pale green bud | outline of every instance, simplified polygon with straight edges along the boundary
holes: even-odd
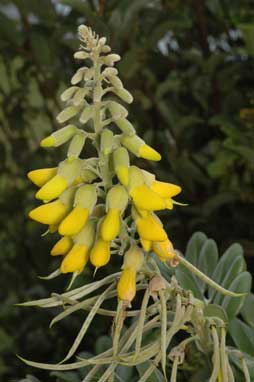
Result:
[[[102,72],[102,76],[105,77],[112,76],[116,76],[118,74],[118,70],[115,68],[105,68]]]
[[[128,116],[128,112],[126,108],[117,102],[113,101],[110,101],[108,104],[108,108],[112,116],[115,120],[121,118],[126,118]]]
[[[111,83],[114,87],[118,89],[122,89],[123,88],[123,84],[121,80],[116,76],[112,75],[108,76],[108,78]]]
[[[86,137],[85,133],[83,131],[75,135],[74,136],[71,141],[70,144],[67,155],[68,158],[78,158],[83,148],[85,143]]]
[[[98,42],[98,45],[101,46],[105,45],[107,40],[106,37],[101,37]]]
[[[82,113],[79,120],[80,120],[80,122],[85,124],[90,119],[93,117],[94,109],[95,108],[91,105],[86,107],[85,108]]]
[[[66,101],[70,99],[76,92],[79,88],[80,87],[74,86],[67,88],[61,95],[61,97],[60,97],[62,101]]]
[[[133,102],[133,98],[131,94],[125,89],[118,89],[114,88],[114,93],[118,96],[124,101],[129,104]]]
[[[101,134],[100,148],[104,155],[108,155],[112,150],[113,143],[114,139],[114,135],[112,131],[108,129],[104,129]]]
[[[141,146],[145,145],[145,143],[141,138],[136,135],[124,135],[121,139],[121,143],[130,151],[137,156],[139,156],[139,151]]]
[[[42,140],[40,144],[42,148],[43,147],[57,147],[65,143],[70,140],[77,131],[78,130],[76,126],[70,124],[65,127],[58,130]]]
[[[120,211],[120,213],[123,213],[128,203],[128,194],[124,187],[120,185],[116,185],[111,188],[108,192],[106,198],[106,212],[110,209],[115,209]]]
[[[83,102],[84,98],[87,94],[88,93],[88,89],[84,88],[79,88],[76,92],[73,98],[73,102],[74,106],[78,106]]]
[[[104,46],[103,46],[101,50],[103,53],[107,53],[111,52],[111,50],[110,46],[106,45]]]
[[[129,171],[129,178],[128,189],[130,193],[133,189],[134,189],[144,184],[144,179],[143,175],[142,170],[135,166],[130,166]]]
[[[78,205],[89,210],[91,212],[93,209],[96,203],[97,199],[96,187],[93,185],[87,185],[87,184],[78,188],[78,189],[76,193],[74,202],[74,206]]]
[[[74,106],[70,106],[66,108],[61,111],[56,118],[59,123],[63,123],[67,121],[73,117],[78,113],[80,109],[78,107]]]
[[[127,268],[136,271],[136,272],[139,271],[144,261],[144,256],[143,252],[137,245],[133,244],[125,254],[124,256],[124,260],[122,268],[125,269]]]
[[[71,161],[68,159],[62,162],[61,162],[58,168],[57,174],[63,177],[64,177],[67,182],[68,185],[71,185],[74,181],[80,175],[82,162],[78,159],[75,159]]]
[[[133,126],[128,120],[124,118],[120,118],[115,121],[116,124],[124,134],[129,135],[131,136],[135,134],[136,132]]]
[[[88,169],[83,169],[81,170],[81,174],[80,176],[83,182],[88,183],[90,183],[98,177],[94,172]]]
[[[64,204],[70,209],[73,205],[75,195],[76,191],[76,187],[75,186],[67,188],[59,197],[59,200]]]
[[[96,222],[94,219],[89,219],[86,223],[83,229],[76,235],[72,237],[73,242],[76,244],[85,245],[89,250],[93,244],[95,238],[95,234]]]
[[[102,57],[102,60],[105,65],[109,66],[113,66],[115,62],[119,61],[122,58],[117,54],[109,54],[109,55]]]
[[[84,76],[85,71],[86,73],[87,68],[85,67],[83,68],[78,69],[71,79],[71,84],[74,85],[75,85],[83,80]]]
[[[74,56],[75,59],[84,59],[89,58],[89,54],[83,51],[79,51],[75,53]]]
[[[87,81],[91,80],[92,78],[93,80],[94,74],[94,68],[92,67],[88,69],[87,69],[85,73],[84,74],[84,79]]]

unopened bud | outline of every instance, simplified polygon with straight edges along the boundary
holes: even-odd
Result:
[[[74,106],[70,106],[64,109],[58,114],[56,118],[59,123],[63,123],[74,117],[79,111],[80,109],[78,107]]]
[[[75,85],[83,80],[84,76],[85,71],[86,73],[86,68],[81,68],[79,69],[78,69],[71,79],[71,84],[74,85]]]
[[[89,57],[89,54],[83,51],[79,51],[75,53],[74,56],[75,59],[85,59]]]
[[[122,267],[123,269],[127,268],[137,271],[135,272],[139,271],[144,261],[144,256],[143,252],[137,245],[133,244],[127,252],[125,253],[124,258],[124,262]]]
[[[124,101],[129,104],[133,102],[133,98],[131,94],[125,89],[118,89],[114,88],[114,93]]]
[[[117,119],[115,122],[122,132],[126,135],[131,136],[135,134],[136,133],[135,129],[131,123],[126,119],[124,118],[119,118],[121,119]]]
[[[125,118],[128,116],[128,112],[126,108],[117,102],[113,101],[110,101],[108,104],[108,108],[113,118],[116,120],[120,118]]]
[[[131,194],[132,190],[133,190],[143,185],[144,183],[144,178],[142,172],[143,171],[136,166],[130,166],[129,171],[129,177],[128,190]]]
[[[83,103],[84,98],[88,93],[88,89],[84,88],[79,88],[76,92],[73,98],[73,102],[74,106],[78,106]]]
[[[101,140],[100,144],[101,150],[104,155],[108,155],[111,152],[114,140],[114,135],[112,131],[108,129],[104,129],[101,134]]]
[[[102,240],[104,239],[99,238],[95,243],[91,251],[90,256],[90,260],[93,265],[97,268],[101,267],[105,265],[109,262],[110,258],[110,242],[106,241]]]
[[[88,122],[88,120],[92,118],[94,113],[94,107],[92,105],[85,107],[85,108],[82,113],[79,120],[80,120],[81,123],[86,124],[84,123]]]
[[[158,161],[161,159],[161,155],[155,150],[146,144],[141,138],[136,135],[129,136],[125,135],[121,138],[121,143],[130,151],[137,156],[146,159],[151,160]]]
[[[122,58],[117,54],[109,54],[109,55],[102,57],[103,63],[108,66],[113,66],[115,62],[119,61]]]
[[[98,45],[102,46],[105,45],[107,40],[106,37],[101,37],[98,42]]]
[[[101,50],[102,50],[103,53],[107,53],[111,52],[111,50],[110,46],[106,45],[104,46],[103,46]]]
[[[81,132],[83,133],[76,134],[72,139],[68,150],[67,157],[70,158],[78,158],[83,148],[85,143],[86,137],[85,133]]]
[[[60,176],[64,177],[66,179],[68,186],[71,185],[80,174],[81,168],[81,161],[78,159],[76,159],[72,161],[69,161],[68,159],[60,163],[57,174]]]
[[[122,89],[123,88],[123,84],[121,80],[116,76],[110,75],[112,76],[108,76],[108,78],[111,83],[114,87],[118,89]]]
[[[106,210],[113,209],[119,210],[122,214],[125,209],[127,205],[128,201],[128,194],[124,187],[120,185],[114,185],[108,192],[106,198]]]
[[[70,124],[63,128],[56,131],[46,138],[41,141],[40,144],[41,147],[57,147],[65,143],[70,140],[77,131],[77,127],[73,125]]]
[[[82,208],[86,208],[89,209],[90,213],[92,211],[96,203],[97,199],[96,187],[93,185],[83,185],[85,186],[81,186],[77,191],[75,196],[74,205],[78,205],[82,207]]]
[[[80,87],[74,86],[67,88],[61,95],[61,100],[65,102],[66,101],[70,99],[75,93],[79,88]]]
[[[84,227],[77,235],[73,236],[73,239],[74,243],[78,244],[82,244],[86,245],[86,246],[89,250],[93,244],[95,236],[95,233],[96,223],[94,219],[89,219],[86,223]]]
[[[129,181],[129,156],[128,152],[124,147],[120,147],[114,151],[113,156],[114,166],[115,172],[120,182],[125,186],[127,186]]]
[[[102,76],[104,77],[113,76],[111,75],[116,76],[118,74],[118,70],[115,68],[105,68],[102,72]]]

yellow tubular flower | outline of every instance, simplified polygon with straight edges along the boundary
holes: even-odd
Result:
[[[61,223],[58,230],[61,235],[66,236],[64,235],[69,236],[76,235],[84,226],[85,225],[89,215],[89,211],[87,208],[83,208],[80,206],[76,206],[65,218]]]
[[[62,273],[67,273],[74,272],[81,273],[88,261],[89,256],[88,255],[88,248],[84,245],[79,244],[75,244],[62,261],[60,269]]]
[[[140,157],[148,160],[159,161],[161,160],[161,156],[158,152],[148,145],[144,144],[146,145],[142,145],[139,150],[139,155]]]
[[[133,189],[130,193],[131,196],[135,205],[138,209],[148,210],[153,211],[158,210],[162,210],[166,208],[166,204],[165,200],[158,195],[158,194],[153,191],[147,186],[144,184],[140,186]]]
[[[67,206],[59,200],[56,200],[56,201],[46,204],[40,206],[30,211],[29,216],[32,219],[43,224],[51,225],[53,224],[57,224],[63,219],[67,212]]]
[[[101,267],[105,265],[109,262],[110,258],[110,242],[106,241],[102,240],[104,239],[99,238],[95,243],[90,253],[90,260],[93,265],[97,268]]]
[[[126,301],[131,302],[134,298],[136,294],[136,271],[134,270],[129,268],[125,268],[122,272],[119,280],[117,285],[117,289],[118,299]]]
[[[64,255],[70,250],[73,244],[72,240],[68,237],[62,237],[53,247],[51,250],[50,254],[53,256]]]
[[[165,261],[174,259],[176,255],[172,244],[170,240],[168,238],[167,240],[159,242],[156,242],[156,241],[152,243],[152,248],[155,253],[160,259],[161,261],[165,262]]]
[[[178,185],[173,184],[159,181],[155,180],[151,185],[151,189],[163,198],[171,198],[179,194],[182,190]]]
[[[110,241],[114,240],[119,233],[120,227],[120,211],[116,209],[112,208],[111,207],[102,222],[101,227],[100,233],[103,240],[106,241]]]
[[[27,175],[28,177],[36,186],[41,187],[52,178],[56,175],[57,169],[58,168],[45,168],[43,169],[39,169],[30,171]]]
[[[59,175],[55,175],[52,179],[50,179],[47,183],[43,185],[41,189],[37,192],[35,196],[36,198],[41,200],[50,201],[58,197],[66,189],[68,185],[66,180],[63,176]]]
[[[148,240],[146,240],[140,237],[140,242],[144,250],[144,251],[149,252],[151,250],[152,246],[152,241]]]
[[[138,233],[141,238],[150,241],[163,241],[167,240],[167,235],[165,231],[160,223],[154,216],[150,215],[147,217],[141,217],[137,218],[136,223]]]

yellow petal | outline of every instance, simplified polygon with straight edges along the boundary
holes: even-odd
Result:
[[[50,254],[53,256],[63,255],[70,251],[71,248],[73,244],[72,240],[68,237],[63,237],[55,244],[51,250]]]
[[[149,217],[142,218],[138,218],[136,221],[137,230],[141,238],[146,240],[155,241],[164,241],[167,239],[167,235],[165,231],[158,221],[152,216],[147,216]]]
[[[37,199],[43,200],[50,201],[60,196],[67,187],[68,185],[66,179],[60,175],[56,175],[44,185],[42,187],[35,195]]]
[[[146,240],[140,237],[140,241],[143,248],[146,252],[150,251],[152,247],[152,241],[148,240]]]
[[[144,144],[146,145],[142,145],[139,150],[139,156],[145,159],[156,161],[160,161],[161,160],[161,156],[158,152],[148,145]]]
[[[110,243],[100,238],[95,242],[95,244],[90,253],[90,260],[93,265],[98,268],[105,265],[109,262],[110,258]]]
[[[119,280],[117,285],[117,289],[118,299],[126,301],[131,302],[135,296],[136,294],[136,271],[134,271],[128,268],[125,268],[122,272]]]
[[[43,186],[46,182],[48,182],[55,174],[56,176],[57,168],[46,168],[44,169],[39,169],[30,171],[27,175],[30,180],[36,185],[39,187]]]
[[[103,240],[105,241],[109,241],[114,240],[119,233],[120,227],[120,214],[119,210],[111,208],[108,212],[103,220],[102,224],[101,225],[101,229],[100,233]]]
[[[160,259],[162,261],[170,260],[174,258],[175,258],[176,255],[172,244],[170,240],[168,238],[167,240],[159,242],[154,242],[153,241],[152,248],[155,253]]]
[[[45,204],[40,206],[30,211],[29,216],[30,218],[43,224],[51,225],[52,224],[57,224],[63,219],[66,214],[67,210],[67,207],[62,203],[58,200],[55,201],[47,204]]]
[[[86,246],[84,245],[75,244],[62,261],[60,269],[62,273],[76,272],[81,273],[87,263],[88,259],[88,250]]]
[[[153,192],[149,187],[145,185],[140,185],[142,186],[137,187],[132,190],[130,194],[132,198],[134,203],[138,209],[148,210],[153,211],[158,210],[162,210],[166,208],[166,203],[164,199],[160,197],[157,193]]]
[[[182,189],[177,185],[169,183],[157,181],[156,180],[152,183],[151,188],[152,190],[158,194],[163,198],[171,198],[175,196],[180,193]]]
[[[59,233],[63,236],[69,236],[76,235],[84,227],[89,215],[89,211],[87,208],[83,208],[79,206],[76,206],[66,217],[61,223],[59,227]]]
[[[127,186],[129,181],[129,171],[128,167],[119,166],[116,171],[117,176],[120,182],[125,186]]]

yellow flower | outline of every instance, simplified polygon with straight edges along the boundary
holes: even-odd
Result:
[[[163,182],[155,180],[151,185],[151,189],[158,194],[163,198],[171,198],[175,196],[181,192],[181,187],[178,186],[174,184]]]
[[[32,219],[43,224],[51,225],[53,224],[57,224],[63,219],[67,212],[67,206],[59,200],[57,200],[50,203],[42,205],[30,211],[29,216]]]
[[[144,184],[140,186],[133,189],[130,193],[131,196],[136,207],[140,209],[153,211],[158,210],[162,210],[166,208],[167,206],[165,200],[158,195],[158,194],[153,191],[147,186]]]
[[[64,255],[70,250],[73,244],[72,240],[68,237],[62,237],[53,247],[51,250],[50,254],[53,256]]]
[[[85,225],[89,215],[89,211],[87,208],[83,208],[80,206],[76,206],[65,218],[60,224],[58,230],[61,235],[66,236],[64,235],[69,236],[76,235],[84,226]]]
[[[149,217],[140,217],[136,219],[136,222],[137,230],[141,238],[146,240],[153,241],[163,241],[167,240],[167,235],[160,222],[158,218],[152,215],[147,216]]]
[[[140,237],[140,242],[144,250],[145,251],[147,252],[151,250],[152,246],[152,241],[143,239],[144,238]]]
[[[100,232],[101,236],[104,241],[110,241],[114,240],[119,233],[120,227],[120,211],[116,209],[111,208],[106,215],[103,220],[101,225]]]
[[[66,189],[68,185],[66,180],[63,176],[59,175],[56,175],[45,184],[40,189],[36,194],[35,196],[36,198],[41,200],[50,201],[58,197]]]
[[[131,302],[134,298],[136,294],[136,271],[134,270],[129,268],[125,268],[122,272],[119,280],[117,285],[117,289],[118,299],[126,301]]]
[[[61,264],[60,270],[63,273],[77,272],[78,274],[81,273],[88,261],[89,256],[88,255],[88,248],[83,244],[84,245],[79,244],[75,244],[72,248],[64,258]]]
[[[101,267],[105,265],[109,262],[110,258],[110,242],[104,240],[100,238],[95,242],[95,244],[92,249],[90,255],[90,262],[97,268]]]
[[[52,177],[56,175],[57,169],[58,168],[46,168],[42,169],[39,169],[30,171],[27,175],[30,180],[36,185],[39,187],[43,186],[45,183],[49,181]]]
[[[157,241],[153,242],[152,247],[152,248],[155,253],[160,259],[161,261],[165,262],[165,261],[174,259],[176,255],[172,244],[170,240],[168,238],[167,240],[159,242]]]

